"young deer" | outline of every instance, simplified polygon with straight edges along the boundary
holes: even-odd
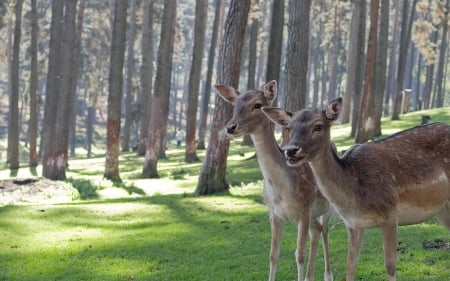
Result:
[[[436,123],[413,128],[383,139],[353,146],[340,158],[331,147],[330,136],[330,127],[340,113],[342,105],[342,98],[337,98],[329,103],[325,110],[307,109],[294,114],[275,108],[263,108],[264,113],[272,120],[288,129],[290,133],[290,141],[283,149],[288,165],[294,167],[309,163],[321,191],[343,220],[347,228],[349,238],[346,281],[354,280],[359,257],[359,253],[364,229],[372,227],[380,227],[383,235],[385,265],[390,281],[396,280],[396,263],[397,231],[398,225],[417,224],[434,217],[450,231],[450,126],[442,123]]]
[[[222,98],[234,106],[233,116],[225,128],[227,134],[234,137],[239,137],[249,133],[256,148],[257,157],[264,179],[264,200],[270,211],[270,221],[272,236],[270,254],[270,267],[269,280],[274,281],[279,254],[282,224],[285,219],[298,223],[298,235],[296,255],[298,274],[298,280],[302,281],[305,248],[307,236],[309,230],[311,240],[310,245],[309,260],[305,280],[313,280],[316,254],[319,240],[322,234],[325,266],[324,280],[329,281],[333,279],[329,261],[328,246],[328,221],[330,214],[330,205],[318,190],[311,171],[307,165],[303,165],[298,169],[291,169],[286,163],[283,155],[275,139],[271,123],[264,115],[261,110],[262,107],[271,105],[277,94],[277,81],[271,81],[264,85],[262,90],[250,90],[241,95],[232,87],[225,85],[215,85],[215,89]]]

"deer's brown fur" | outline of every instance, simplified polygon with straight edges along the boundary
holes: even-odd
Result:
[[[331,147],[330,127],[337,118],[342,107],[342,98],[331,101],[326,110],[311,108],[292,114],[281,109],[263,108],[268,117],[290,130],[290,141],[283,149],[287,162],[291,166],[298,166],[304,163],[309,163],[322,193],[331,203],[346,225],[349,236],[349,250],[347,264],[347,281],[354,280],[357,265],[363,230],[370,227],[381,227],[383,235],[385,265],[390,281],[396,280],[396,264],[397,226],[420,223],[434,216],[446,227],[450,230],[450,125],[437,123],[416,127],[377,141],[353,146],[340,158]]]
[[[239,137],[249,133],[256,149],[257,158],[264,178],[264,200],[270,211],[270,219],[272,234],[270,257],[270,267],[269,280],[275,280],[275,275],[279,254],[282,223],[285,219],[298,223],[298,237],[296,254],[298,271],[298,280],[302,281],[306,238],[309,229],[311,240],[311,245],[308,268],[304,280],[314,280],[314,266],[318,243],[321,233],[323,238],[325,267],[324,280],[332,280],[328,251],[328,220],[330,213],[330,205],[318,190],[312,172],[306,164],[298,168],[291,168],[287,165],[283,155],[275,139],[271,122],[262,114],[261,107],[271,105],[277,94],[277,84],[275,80],[264,85],[262,90],[250,90],[243,94],[231,87],[226,85],[215,85],[215,89],[224,100],[231,103],[234,107],[233,116],[226,126],[225,130],[230,136]]]

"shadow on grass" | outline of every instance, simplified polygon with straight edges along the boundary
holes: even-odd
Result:
[[[80,195],[80,199],[84,200],[89,199],[97,199],[98,197],[97,191],[98,187],[94,185],[93,185],[91,181],[86,179],[82,179],[78,178],[78,179],[73,178],[69,178],[68,180],[67,178],[67,182],[71,183],[74,188],[77,189]]]
[[[141,195],[146,195],[145,191],[140,188],[136,187],[134,184],[128,185],[122,182],[115,181],[117,182],[113,182],[113,186],[119,188],[123,189],[128,192],[128,194],[132,195],[131,194],[133,193]]]

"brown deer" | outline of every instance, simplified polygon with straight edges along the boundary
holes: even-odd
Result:
[[[296,257],[299,281],[303,279],[303,270],[306,241],[309,228],[310,238],[310,249],[308,266],[304,280],[313,280],[315,261],[319,240],[322,233],[325,267],[324,280],[329,281],[333,280],[330,264],[328,250],[328,221],[330,214],[330,205],[319,192],[310,169],[307,165],[303,165],[298,169],[291,168],[287,165],[283,155],[275,139],[273,130],[270,120],[265,117],[261,110],[262,107],[271,105],[277,94],[277,81],[271,81],[264,85],[262,90],[250,90],[245,93],[241,94],[231,86],[225,85],[215,85],[215,89],[222,98],[234,106],[233,116],[224,129],[229,136],[238,137],[250,134],[256,150],[258,160],[264,179],[264,200],[270,211],[271,239],[269,280],[274,281],[279,255],[282,224],[285,219],[298,223],[297,249],[295,253]]]
[[[294,114],[280,109],[264,107],[263,112],[272,120],[288,129],[290,133],[290,141],[283,149],[288,165],[292,167],[302,167],[304,163],[309,163],[321,191],[344,221],[348,231],[348,251],[346,281],[352,281],[355,277],[364,228],[380,227],[382,231],[384,250],[385,267],[390,281],[396,280],[396,265],[397,231],[398,225],[417,224],[434,217],[450,231],[450,125],[437,123],[416,127],[376,141],[354,145],[340,158],[332,148],[330,137],[330,126],[337,119],[342,107],[342,98],[337,98],[329,103],[325,111],[313,108],[303,110]]]

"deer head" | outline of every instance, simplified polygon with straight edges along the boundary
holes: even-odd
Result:
[[[260,125],[266,123],[264,115],[261,110],[262,106],[271,106],[277,95],[277,82],[273,80],[262,86],[262,90],[249,90],[245,93],[241,94],[231,86],[220,84],[215,85],[214,87],[219,95],[221,97],[227,102],[233,105],[234,109],[232,119],[227,124],[225,128],[226,133],[231,136],[237,137],[252,133],[258,129]]]
[[[325,143],[330,143],[330,128],[333,122],[338,118],[342,105],[342,98],[340,97],[330,102],[328,106],[325,110],[321,110],[313,108],[303,110],[294,114],[279,108],[264,107],[262,111],[272,121],[286,128],[289,133],[289,143],[283,147],[283,152],[287,160],[288,165],[293,167],[298,166],[313,159],[318,156],[321,149]]]

